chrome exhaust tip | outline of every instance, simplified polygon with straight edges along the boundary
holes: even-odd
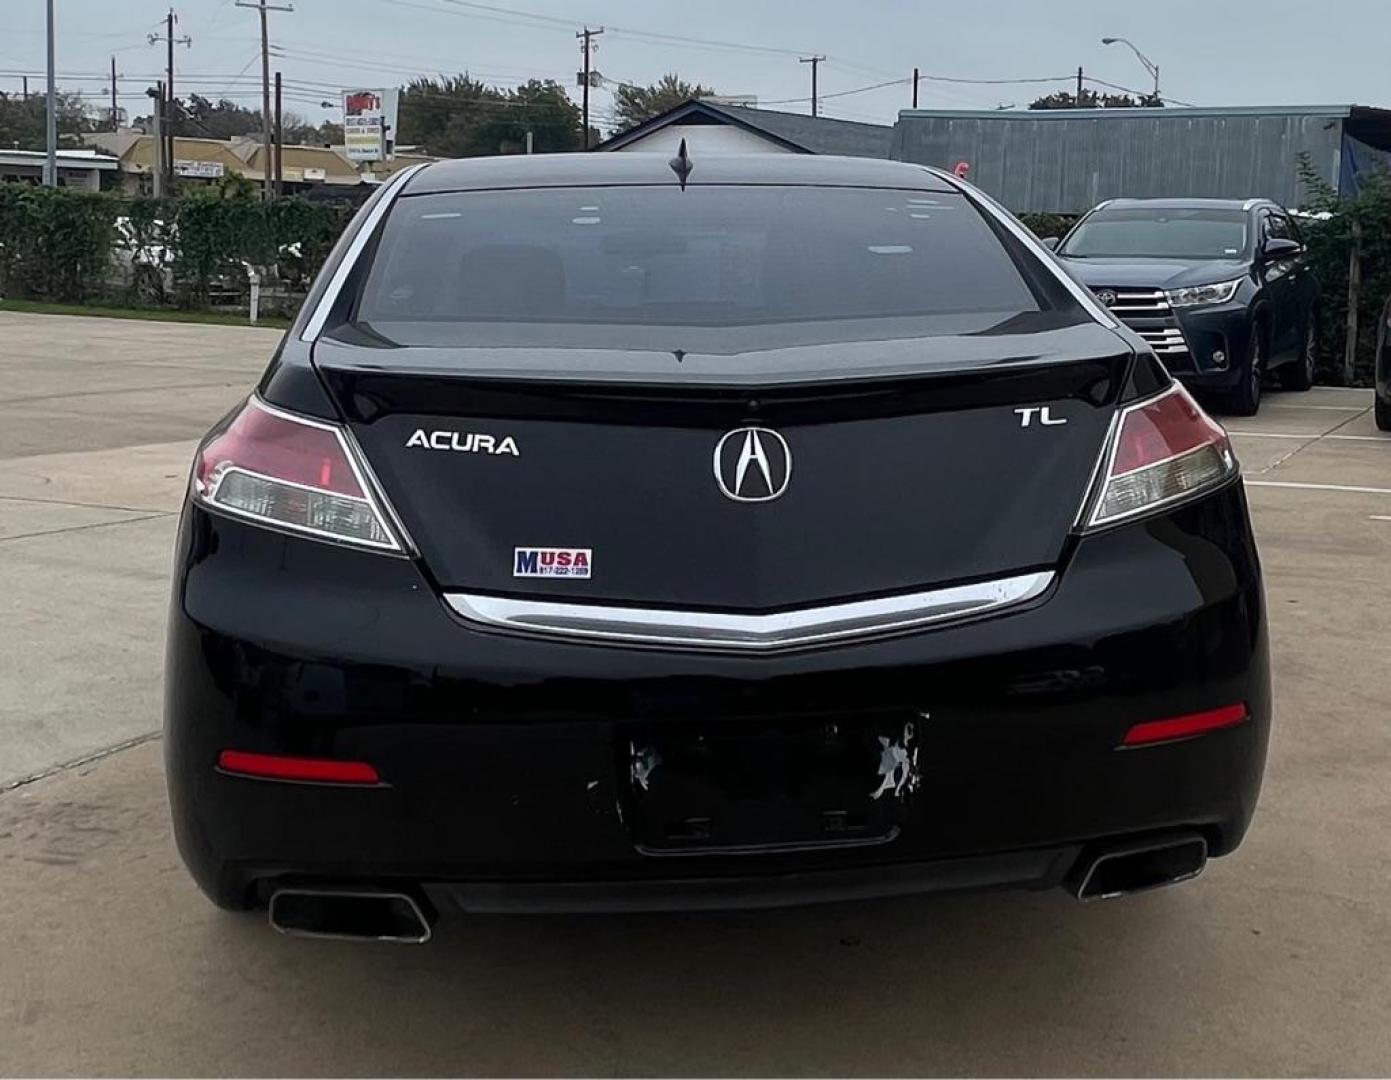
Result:
[[[1110,899],[1176,884],[1197,878],[1205,868],[1208,856],[1207,842],[1199,833],[1187,833],[1107,846],[1081,860],[1065,885],[1082,902]]]
[[[278,931],[291,936],[338,940],[375,941],[408,944],[425,944],[432,935],[433,911],[425,901],[405,892],[345,887],[288,886],[276,889],[270,896],[268,915],[270,925]]]

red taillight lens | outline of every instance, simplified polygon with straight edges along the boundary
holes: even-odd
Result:
[[[1234,704],[1219,708],[1182,716],[1137,724],[1130,728],[1122,742],[1122,746],[1133,746],[1177,740],[1236,725],[1244,721],[1248,715],[1246,704]]]
[[[330,425],[320,425],[271,410],[252,398],[223,431],[208,441],[199,456],[195,480],[209,489],[213,487],[217,470],[231,467],[262,474],[284,481],[356,498],[365,497],[334,428]]]
[[[1127,408],[1121,413],[1102,489],[1088,523],[1093,527],[1113,523],[1211,488],[1233,476],[1238,468],[1227,433],[1205,413],[1177,382],[1169,390],[1145,402]]]
[[[376,501],[367,489],[341,430],[334,425],[274,410],[253,396],[225,427],[215,433],[202,445],[195,462],[193,482],[195,496],[207,504],[235,514],[319,537],[384,550],[402,550]]]
[[[219,753],[218,768],[224,772],[260,778],[302,782],[375,785],[380,783],[379,775],[370,764],[363,762],[305,758],[229,750]]]

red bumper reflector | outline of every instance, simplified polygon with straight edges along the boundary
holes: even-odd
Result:
[[[1247,718],[1248,711],[1244,702],[1207,711],[1166,719],[1141,723],[1131,727],[1125,736],[1122,745],[1131,746],[1176,740],[1239,724]]]
[[[290,781],[349,784],[379,784],[380,780],[377,771],[369,764],[362,762],[316,759],[264,754],[224,749],[219,755],[218,767],[223,771],[240,775]]]

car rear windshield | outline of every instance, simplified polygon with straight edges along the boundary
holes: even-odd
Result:
[[[434,328],[422,338],[438,343],[440,324],[510,323],[732,326],[811,321],[990,313],[989,324],[1041,308],[1013,259],[976,209],[959,194],[890,189],[747,186],[672,186],[539,189],[406,196],[392,208],[356,309],[356,320],[409,345],[411,325]]]
[[[1076,258],[1101,257],[1164,257],[1201,260],[1239,258],[1245,250],[1247,241],[1247,214],[1239,209],[1112,208],[1097,211],[1086,218],[1068,237],[1060,249],[1060,254]]]

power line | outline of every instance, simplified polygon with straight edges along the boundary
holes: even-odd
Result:
[[[558,17],[468,0],[438,0],[444,7],[407,0],[380,0],[394,5],[466,17],[483,18],[531,27],[535,29],[572,30],[573,23]],[[619,36],[671,45],[786,56],[801,56],[798,50],[695,37],[606,25],[607,32]]]
[[[608,30],[616,35],[656,43],[676,46],[772,55],[801,58],[801,51],[741,43],[730,42],[645,31],[641,31],[611,26]]]
[[[910,80],[906,78],[900,78],[860,87],[818,95],[821,101],[864,93],[892,86],[907,84]],[[758,106],[777,104],[795,104],[806,103],[814,99],[808,97],[773,99],[761,100]]]
[[[1090,77],[1084,77],[1084,81],[1137,96],[1143,98],[1153,96],[1148,92]],[[1183,101],[1164,95],[1159,100],[1186,107],[1196,107],[1190,102]]]
[[[326,49],[316,44],[287,41],[283,40],[275,47],[289,55],[299,57],[323,57],[332,62],[363,61],[400,70],[407,70],[417,73],[427,70],[473,73],[489,77],[529,79],[537,76],[529,73],[485,71],[471,64],[461,63],[457,57],[449,60],[422,57],[414,54],[398,53],[376,50],[370,55],[339,49]],[[408,68],[403,64],[381,65],[382,56],[414,65]]]
[[[562,25],[548,25],[529,22],[524,19],[462,11],[451,8],[444,8],[411,0],[381,0],[381,2],[401,7],[413,8],[430,12],[492,21],[538,29],[569,32],[573,28],[573,23],[557,20]]]
[[[925,81],[930,81],[956,84],[979,85],[1008,85],[1037,84],[1061,82],[1072,82],[1073,75],[1054,77],[989,79],[982,79],[920,74],[919,78]]]

